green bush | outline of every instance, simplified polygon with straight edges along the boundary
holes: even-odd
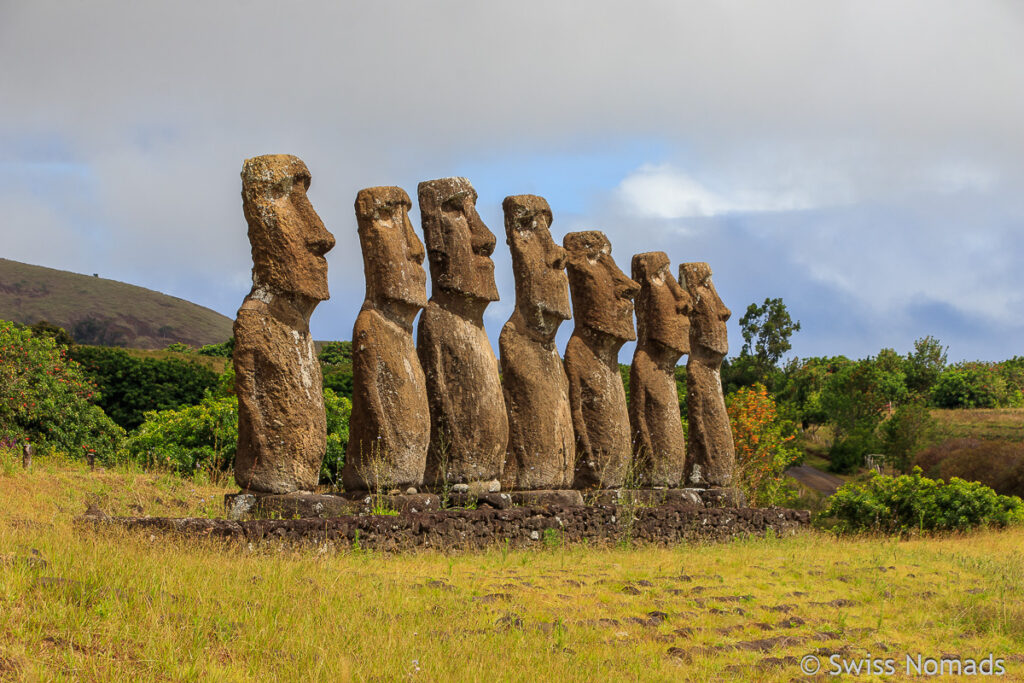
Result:
[[[351,353],[351,342],[346,341],[326,342],[319,354],[319,360],[321,365],[323,380],[323,387],[331,390],[340,396],[351,399],[353,391],[352,358]]]
[[[217,387],[218,375],[207,367],[190,361],[175,359],[136,358],[120,348],[78,346],[71,349],[70,355],[82,365],[86,373],[99,387],[101,395],[99,404],[113,420],[128,431],[142,424],[147,411],[160,411],[198,404],[207,392]]]
[[[67,358],[65,349],[59,348],[51,336],[36,336],[28,329],[7,321],[0,321],[0,439],[11,442],[27,439],[39,446],[47,446],[64,451],[75,458],[92,451],[104,459],[113,455],[124,436],[124,430],[119,427],[95,404],[100,395],[95,385],[90,382],[79,364]]]
[[[233,336],[226,342],[219,344],[211,344],[202,346],[195,352],[199,355],[205,356],[230,358],[232,357],[235,344],[235,340]]]
[[[238,438],[238,413],[236,397],[216,397],[206,396],[198,404],[175,409],[147,412],[143,423],[126,439],[125,448],[132,460],[150,466],[157,464],[170,467],[181,473],[189,473],[199,470],[225,470],[233,464]]]
[[[344,396],[340,396],[330,389],[326,387],[323,391],[327,424],[327,444],[325,456],[322,464],[320,478],[321,482],[336,485],[340,481],[349,435],[349,422],[352,405],[350,400]]]
[[[925,531],[964,530],[987,525],[1000,526],[1024,522],[1024,501],[1017,497],[1001,496],[987,486],[953,477],[948,483],[924,477],[920,468],[914,468],[913,474],[895,477],[876,475],[866,482],[845,484],[829,499],[827,506],[816,518],[816,523],[839,533],[853,533],[869,531],[888,533],[903,533],[914,530]]]
[[[993,408],[1010,405],[1010,394],[1005,378],[999,374],[997,365],[983,362],[969,362],[951,366],[942,372],[932,389],[932,401],[936,406],[946,408]]]
[[[865,460],[865,455],[873,451],[874,439],[863,435],[853,435],[834,441],[829,451],[829,471],[837,473],[851,473],[863,465]]]
[[[201,470],[226,470],[233,465],[238,439],[238,405],[236,396],[208,396],[197,404],[176,409],[146,412],[145,420],[125,441],[125,450],[131,459],[147,466],[160,465],[171,468],[181,473],[189,473]],[[327,424],[327,444],[321,472],[321,481],[334,484],[339,478],[347,445],[351,403],[347,398],[337,396],[332,390],[324,389]],[[226,372],[224,377],[230,377],[232,373]]]

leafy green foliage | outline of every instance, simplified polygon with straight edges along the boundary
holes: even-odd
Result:
[[[921,402],[913,402],[899,406],[891,417],[880,426],[882,451],[888,456],[888,462],[899,471],[906,472],[913,457],[932,437],[938,425],[926,405]]]
[[[764,377],[775,368],[785,352],[791,349],[790,337],[802,328],[799,321],[794,322],[781,298],[766,298],[761,306],[751,303],[739,322],[744,341],[740,356],[753,357],[758,379],[763,381]]]
[[[321,481],[335,485],[341,480],[341,473],[344,463],[344,459],[349,437],[349,421],[351,414],[352,404],[349,398],[337,394],[331,389],[325,387],[323,392],[327,424],[327,446],[325,456],[322,464],[320,477]]]
[[[202,346],[195,352],[199,355],[217,357],[232,358],[236,340],[232,337],[225,342],[218,344],[211,344]]]
[[[197,363],[176,359],[137,358],[118,348],[77,346],[71,349],[70,355],[81,364],[87,374],[98,386],[102,395],[99,404],[114,421],[126,429],[133,429],[141,424],[147,411],[176,409],[182,406],[198,404],[207,391],[217,387],[218,375],[211,370]]]
[[[834,428],[837,438],[841,439],[855,433],[862,436],[873,431],[881,420],[882,412],[889,403],[889,394],[892,389],[891,378],[886,372],[867,359],[844,365],[828,376],[821,391],[820,404],[822,410]]]
[[[932,336],[928,336],[915,340],[913,352],[908,354],[904,366],[907,387],[911,393],[927,397],[946,365],[948,347],[943,347],[940,341]]]
[[[1024,501],[1017,497],[1000,496],[987,486],[953,477],[948,483],[924,477],[920,468],[914,468],[914,473],[897,477],[876,475],[866,482],[845,484],[832,496],[818,518],[820,524],[834,523],[832,529],[840,533],[874,531],[888,533],[902,533],[914,530],[964,530],[985,525],[1004,526],[1008,524],[1024,522]]]
[[[158,464],[171,467],[181,473],[189,473],[199,470],[224,470],[233,464],[238,436],[238,413],[236,397],[218,397],[206,396],[197,404],[174,409],[146,412],[144,421],[126,441],[125,447],[132,460],[151,466]]]
[[[65,348],[71,346],[74,342],[70,334],[62,327],[52,324],[45,320],[40,320],[29,326],[29,327],[36,338],[45,336],[53,339],[58,347]]]
[[[124,435],[124,431],[111,421],[95,403],[100,394],[76,362],[68,359],[64,348],[58,348],[53,338],[48,336],[37,337],[28,329],[6,321],[0,321],[0,437],[8,441],[28,440],[62,450],[73,456],[82,456],[91,451],[102,457],[111,457]]]
[[[941,373],[932,389],[932,401],[937,407],[952,408],[991,408],[1003,406],[1016,405],[1020,402],[1020,388],[1010,388],[1005,377],[1000,371],[1000,364],[977,362],[965,362],[950,366]]]
[[[352,347],[350,341],[335,341],[325,343],[319,355],[323,379],[323,386],[344,397],[351,399],[353,390],[352,377]]]

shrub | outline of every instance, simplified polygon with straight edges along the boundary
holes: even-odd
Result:
[[[937,407],[952,408],[992,408],[1008,405],[1010,397],[1006,379],[998,373],[996,365],[982,362],[968,362],[951,366],[942,372],[932,389],[932,401]]]
[[[126,441],[126,449],[131,459],[149,466],[157,464],[168,466],[180,473],[189,473],[199,470],[225,470],[233,464],[238,438],[237,397],[207,397],[194,405],[173,409],[146,412],[144,421]]]
[[[340,396],[351,399],[353,388],[351,342],[347,341],[325,343],[318,357],[321,365],[323,380],[323,387],[331,390]]]
[[[876,439],[869,433],[848,436],[834,442],[829,450],[829,471],[837,473],[849,473],[854,471],[864,464],[866,454],[875,450]]]
[[[758,505],[777,505],[785,502],[787,494],[784,472],[798,457],[798,450],[786,445],[794,439],[794,425],[780,418],[774,400],[768,393],[764,385],[757,384],[752,387],[741,388],[728,396],[726,400],[736,451],[736,472],[739,486],[743,489],[750,501]]]
[[[71,350],[70,355],[81,364],[88,375],[99,387],[101,395],[99,404],[116,423],[129,430],[141,425],[148,411],[161,411],[199,403],[207,391],[217,388],[218,375],[207,367],[190,361],[175,359],[135,358],[122,349],[80,346]]]
[[[993,441],[969,438],[947,440],[920,452],[913,461],[929,476],[946,479],[956,477],[971,481],[977,481],[994,489],[998,494],[1024,496],[1024,443]]]
[[[1008,524],[1024,522],[1024,501],[1017,497],[1001,496],[987,486],[953,477],[948,483],[924,477],[920,468],[914,468],[913,474],[895,477],[875,475],[868,482],[844,484],[828,501],[828,505],[815,520],[820,526],[829,526],[838,533],[873,531],[888,533],[903,533],[914,530],[926,531],[963,530],[985,525],[1004,526]]]
[[[95,403],[100,396],[95,385],[89,381],[79,364],[67,358],[65,350],[57,346],[53,338],[47,336],[35,337],[29,329],[0,320],[0,437],[8,441],[21,441],[27,438],[34,443],[62,450],[73,456],[85,455],[91,450],[103,458],[113,455],[125,433]]]
[[[233,466],[238,437],[238,405],[236,396],[208,396],[197,404],[176,409],[147,412],[143,423],[126,439],[125,448],[130,458],[144,465],[161,465],[170,467],[180,473],[189,473],[201,470],[226,470]],[[340,474],[348,439],[348,430],[351,402],[328,389],[324,393],[327,423],[327,444],[321,472],[321,482],[334,483]]]
[[[352,405],[350,400],[344,396],[340,396],[330,389],[326,387],[323,391],[327,423],[327,444],[325,456],[322,464],[320,478],[321,482],[337,485],[340,480],[349,436],[349,422]]]
[[[199,355],[215,357],[221,357],[230,358],[232,357],[235,344],[235,339],[233,337],[223,343],[219,344],[211,344],[202,346],[195,352]]]

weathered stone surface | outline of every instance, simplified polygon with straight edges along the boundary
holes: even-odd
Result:
[[[264,518],[279,518],[284,519],[317,517],[326,518],[359,513],[361,507],[359,503],[336,495],[325,495],[302,491],[285,494],[254,494],[246,492],[225,495],[224,500],[228,518],[235,520],[243,519],[247,517]]]
[[[721,383],[720,366],[728,351],[726,322],[732,314],[719,297],[711,280],[711,270],[707,263],[695,262],[680,265],[680,278],[693,302],[690,312],[690,351],[687,370],[688,442],[685,484],[728,487],[732,482],[735,459],[734,445]]]
[[[418,195],[432,283],[432,294],[418,325],[417,350],[426,379],[431,429],[425,476],[426,485],[437,488],[447,484],[501,479],[508,437],[508,425],[497,360],[483,326],[483,313],[489,302],[498,300],[492,259],[496,239],[475,211],[476,193],[466,178],[447,178],[419,183]]]
[[[571,317],[567,276],[565,272],[566,251],[554,242],[550,234],[551,210],[543,198],[530,195],[506,197],[503,203],[507,241],[510,248],[516,288],[516,310],[503,328],[499,338],[504,396],[508,411],[509,437],[502,483],[504,489],[562,489],[572,486],[575,461],[575,441],[569,397],[568,379],[555,342],[555,335],[561,323]]]
[[[633,518],[627,523],[617,506],[546,506],[503,509],[446,510],[383,516],[368,515],[321,519],[264,520],[232,521],[219,519],[117,518],[112,519],[80,518],[81,523],[94,527],[115,525],[149,534],[160,531],[191,537],[219,538],[238,543],[328,544],[338,549],[350,549],[357,540],[360,548],[394,551],[419,548],[450,549],[472,549],[498,545],[524,548],[542,544],[548,531],[554,532],[559,542],[596,544],[626,542],[663,545],[687,542],[722,541],[749,535],[762,535],[769,529],[775,537],[791,535],[809,527],[810,515],[808,511],[777,509],[706,509],[689,505],[667,505],[635,508]]]
[[[560,489],[558,490],[541,490],[515,491],[509,494],[514,504],[529,507],[557,505],[562,506],[581,506],[585,504],[581,492],[574,489]]]
[[[642,489],[615,489],[596,491],[588,495],[586,502],[599,505],[622,505],[631,503],[645,505],[690,505],[704,508],[705,504],[698,489],[660,488],[656,489],[644,488]]]
[[[641,485],[670,487],[678,486],[684,475],[686,446],[675,379],[675,367],[681,356],[689,352],[689,319],[690,297],[671,274],[669,257],[663,252],[650,252],[635,255],[632,260],[632,278],[641,285],[636,304],[638,339],[630,370],[630,388],[629,411],[635,466]]]
[[[239,410],[239,434],[235,465],[235,480],[244,489],[274,493],[311,490],[316,486],[326,445],[326,427],[320,367],[309,330],[309,318],[317,304],[328,297],[326,252],[336,243],[314,210],[306,194],[311,179],[304,162],[291,155],[268,155],[245,160],[242,172],[242,196],[253,260],[253,286],[238,312],[234,327],[235,347],[233,355]]]
[[[618,367],[618,351],[625,342],[635,339],[633,323],[633,299],[639,291],[639,285],[623,274],[612,259],[610,242],[601,231],[567,233],[562,243],[568,253],[567,265],[575,322],[575,327],[566,347],[564,364],[569,382],[569,392],[576,443],[575,488],[617,488],[624,484],[632,452],[628,412],[624,389]]]
[[[418,486],[422,483],[430,434],[426,382],[413,339],[413,320],[426,303],[426,275],[423,268],[424,248],[414,231],[408,215],[411,203],[407,194],[399,187],[376,187],[360,190],[355,205],[366,285],[365,299],[354,326],[352,340],[353,378],[353,402],[345,464],[342,475],[345,488],[359,490],[388,490],[394,487]]]

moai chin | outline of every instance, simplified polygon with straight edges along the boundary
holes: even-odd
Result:
[[[562,243],[568,253],[567,266],[575,325],[566,347],[564,364],[569,382],[569,394],[576,440],[576,464],[574,482],[576,488],[619,488],[625,483],[632,453],[627,403],[618,365],[618,353],[623,343],[636,339],[633,324],[633,299],[639,291],[639,285],[623,273],[612,259],[610,242],[601,231],[567,233]]]
[[[706,262],[683,263],[680,267],[680,278],[692,300],[689,337],[690,351],[687,367],[688,444],[685,484],[696,486],[728,486],[732,484],[735,461],[734,445],[729,418],[726,410],[719,368],[728,351],[726,322],[732,314],[719,297],[711,280],[712,271]]]
[[[503,204],[506,235],[511,254],[516,292],[515,311],[502,330],[499,341],[504,394],[508,412],[509,438],[502,483],[504,489],[563,489],[572,486],[575,458],[575,442],[570,404],[568,379],[555,343],[555,335],[562,322],[571,319],[565,250],[554,242],[550,233],[552,215],[548,204],[541,196],[521,195],[506,197]]]
[[[414,231],[408,215],[412,203],[405,191],[397,187],[376,187],[360,190],[355,201],[359,240],[363,257],[366,288],[365,300],[355,323],[352,338],[353,381],[353,400],[343,478],[345,490],[376,490],[422,485],[430,433],[430,426],[425,379],[413,340],[413,320],[427,302],[423,264],[424,248]]]
[[[243,208],[253,255],[253,286],[238,311],[234,326],[235,347],[233,357],[239,413],[239,434],[235,465],[235,480],[243,489],[277,494],[316,488],[326,444],[326,426],[320,366],[309,330],[309,319],[318,302],[329,298],[325,254],[336,244],[306,197],[311,175],[302,160],[290,155],[268,155],[245,160],[241,174]]]
[[[455,177],[422,182],[417,189],[432,284],[432,295],[419,321],[417,349],[426,380],[432,434],[426,464],[425,483],[430,487],[475,483],[496,491],[499,487],[508,438],[508,425],[497,360],[483,326],[483,313],[489,302],[499,300],[491,257],[496,240],[475,209],[477,194],[467,179]]]
[[[635,466],[643,484],[651,486],[677,487],[683,478],[686,448],[675,378],[676,365],[682,355],[689,352],[689,321],[690,297],[672,275],[668,256],[663,252],[650,252],[634,255],[632,261],[632,278],[641,285],[636,301],[636,312],[638,339],[630,370],[630,389],[629,410]]]

